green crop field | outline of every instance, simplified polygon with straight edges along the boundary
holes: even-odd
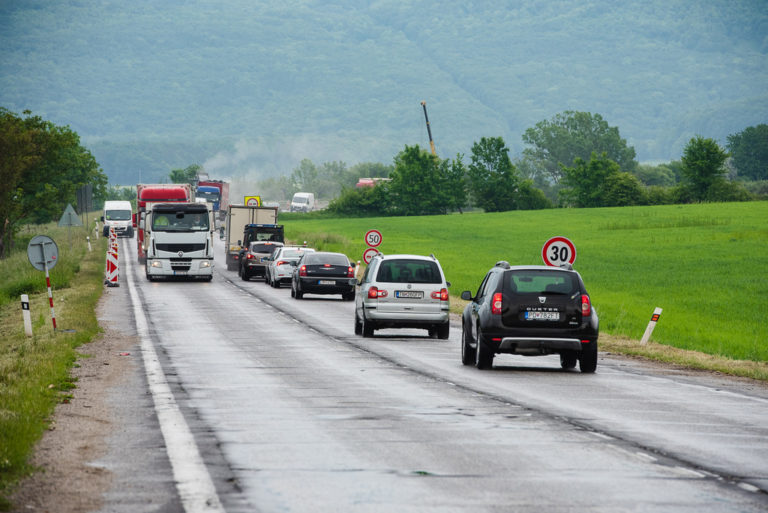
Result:
[[[475,291],[486,271],[500,259],[514,264],[542,264],[541,249],[546,240],[554,236],[567,236],[575,245],[578,253],[574,266],[582,275],[601,319],[601,332],[639,340],[655,307],[663,307],[663,314],[652,336],[655,342],[740,360],[768,362],[768,202],[735,203],[587,209],[563,209],[493,213],[472,213],[422,217],[335,219],[292,216],[285,221],[287,238],[326,250],[341,251],[359,261],[365,248],[364,235],[368,229],[379,229],[384,239],[379,249],[385,253],[435,254],[446,272],[452,297],[457,298],[463,290]]]

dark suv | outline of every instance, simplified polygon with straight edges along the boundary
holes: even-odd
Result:
[[[530,356],[559,354],[562,369],[574,368],[578,360],[581,372],[590,373],[596,371],[599,322],[580,274],[571,269],[543,266],[512,266],[503,261],[498,263],[487,273],[474,298],[470,291],[462,292],[461,298],[470,302],[464,310],[462,320],[462,363],[466,365],[475,364],[478,369],[491,368],[496,353],[506,353]]]
[[[239,274],[243,281],[249,281],[252,276],[265,276],[267,260],[278,248],[283,246],[283,242],[261,241],[256,241],[249,244],[247,251],[242,252],[239,261]]]

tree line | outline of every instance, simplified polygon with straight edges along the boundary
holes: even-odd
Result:
[[[67,126],[58,126],[26,110],[21,117],[0,106],[0,258],[7,257],[14,245],[14,240],[20,228],[25,224],[45,223],[59,218],[69,203],[75,204],[78,189],[87,184],[93,185],[94,198],[102,201],[106,195],[107,177],[91,153],[80,144],[79,136]]]

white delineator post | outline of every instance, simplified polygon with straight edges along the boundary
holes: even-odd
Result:
[[[662,312],[662,308],[656,307],[652,316],[648,324],[644,334],[641,340],[641,344],[647,344],[654,329],[656,324],[658,321]]]
[[[23,319],[25,331],[26,336],[30,337],[33,335],[32,328],[30,311],[29,306],[29,298],[27,294],[21,294],[21,302]]]

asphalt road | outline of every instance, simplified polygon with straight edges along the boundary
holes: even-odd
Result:
[[[110,454],[101,462],[115,473],[115,486],[107,496],[104,511],[481,511],[650,511],[693,512],[768,511],[768,392],[765,386],[705,373],[693,373],[601,354],[595,375],[560,370],[558,357],[497,356],[490,372],[460,365],[460,326],[453,325],[450,340],[429,339],[421,330],[383,330],[370,340],[353,335],[353,304],[335,296],[305,296],[304,301],[291,299],[289,288],[273,289],[259,280],[245,282],[226,270],[220,245],[213,282],[147,282],[135,258],[135,241],[121,241],[121,293],[114,296],[131,312],[130,321],[141,339],[143,374],[111,396],[126,403],[124,433],[110,442]]]

